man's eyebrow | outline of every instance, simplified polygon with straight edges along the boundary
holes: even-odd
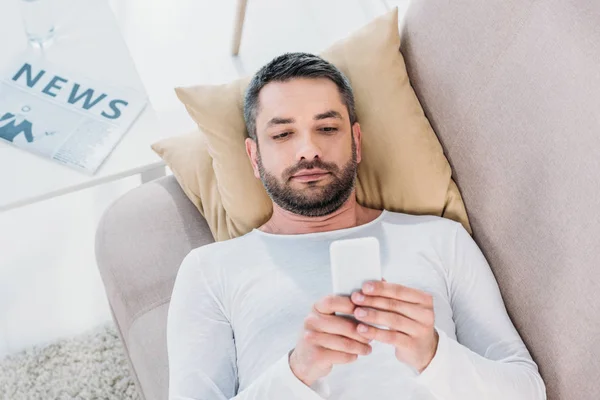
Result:
[[[268,127],[281,124],[288,124],[293,123],[296,121],[292,118],[288,118],[274,117],[268,121],[267,126]]]
[[[315,115],[314,120],[320,120],[330,118],[343,119],[341,114],[338,112],[334,110],[329,110],[325,112]]]

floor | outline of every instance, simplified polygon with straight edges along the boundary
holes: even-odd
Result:
[[[140,178],[135,176],[125,179],[56,198],[0,214],[0,358],[34,345],[42,345],[60,338],[77,334],[110,320],[108,304],[95,261],[94,248],[95,229],[102,214],[114,200],[140,184]],[[155,109],[170,113],[187,124],[190,120],[174,104],[173,85],[195,81],[218,82],[225,78],[216,71],[219,63],[226,63],[236,69],[238,75],[252,71],[280,52],[302,50],[316,52],[382,13],[389,7],[398,6],[402,14],[406,9],[409,0],[249,0],[245,31],[239,58],[233,61],[228,54],[235,4],[233,0],[178,0],[167,3],[169,7],[204,7],[206,12],[198,14],[198,26],[213,26],[221,39],[199,41],[194,53],[202,54],[202,59],[193,75],[176,68],[184,54],[169,42],[165,41],[165,51],[169,51],[171,65],[175,72],[160,85],[146,88]],[[163,0],[110,0],[128,45],[149,39],[137,37],[127,31],[127,24],[139,17],[132,12],[136,3],[152,4],[166,6]],[[137,50],[132,52],[141,77],[155,73],[156,64],[152,62],[150,53]],[[170,15],[162,10],[150,16],[160,35],[160,22],[168,24]],[[287,30],[281,34],[287,39],[274,39],[268,26],[273,24]],[[287,40],[295,44],[290,49]]]

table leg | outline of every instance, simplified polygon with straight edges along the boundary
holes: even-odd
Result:
[[[142,172],[140,175],[141,177],[141,183],[144,184],[156,179],[166,176],[166,169],[164,165]]]
[[[232,53],[234,56],[238,54],[240,46],[243,28],[247,3],[247,0],[237,0],[236,12],[236,16],[234,29],[234,33],[232,45]]]

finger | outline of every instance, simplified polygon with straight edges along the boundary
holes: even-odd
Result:
[[[318,314],[310,314],[305,320],[304,325],[305,329],[342,336],[359,341],[363,343],[368,343],[368,339],[356,333],[356,326],[359,321],[353,321],[345,317],[332,315]]]
[[[324,297],[317,302],[313,306],[313,310],[319,313],[332,315],[336,312],[339,312],[347,314],[351,314],[354,310],[355,306],[351,301],[349,296],[333,295],[329,295]]]
[[[370,339],[389,344],[396,346],[405,346],[410,344],[413,339],[409,336],[402,332],[390,330],[386,330],[364,324],[359,324],[357,327],[357,331],[362,335]]]
[[[401,314],[417,322],[425,325],[429,324],[431,311],[419,304],[412,303],[387,297],[373,296],[366,295],[361,292],[355,292],[350,296],[353,303],[360,307],[369,307]]]
[[[405,333],[405,334],[416,337],[423,333],[424,329],[423,325],[403,315],[392,312],[360,307],[356,309],[354,315],[359,321],[371,324],[382,325],[394,330]],[[364,311],[364,315],[360,313]]]
[[[369,354],[372,351],[371,346],[346,337],[337,335],[309,330],[305,332],[304,338],[310,344],[323,347],[329,349],[350,354],[365,355]]]
[[[386,297],[413,303],[418,304],[422,304],[428,306],[433,304],[432,296],[426,292],[395,283],[379,281],[371,281],[363,283],[362,290],[366,295]]]
[[[350,363],[357,360],[358,356],[359,355],[342,352],[337,351],[325,348],[320,348],[321,354],[322,352],[322,357],[332,364],[345,364]]]

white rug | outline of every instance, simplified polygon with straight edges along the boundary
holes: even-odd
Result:
[[[130,373],[123,347],[120,341],[113,322],[96,328],[76,337],[61,340],[46,346],[28,349],[0,360],[0,399],[20,400],[55,399],[60,400],[67,399],[140,400],[139,396]]]

